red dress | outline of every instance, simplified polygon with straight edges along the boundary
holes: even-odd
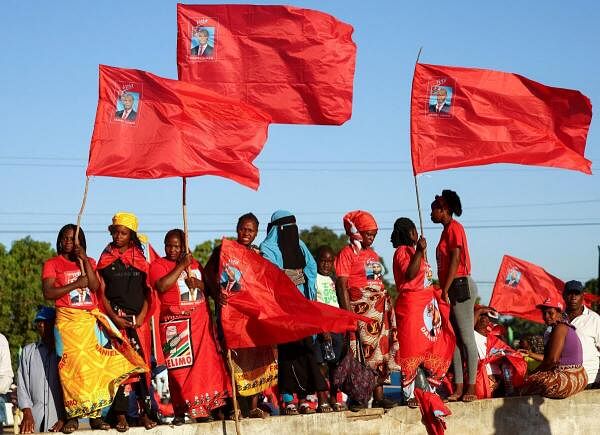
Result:
[[[159,293],[161,304],[160,324],[159,328],[161,341],[168,371],[171,399],[177,416],[187,412],[191,418],[207,417],[213,409],[223,406],[226,398],[231,397],[231,383],[222,357],[218,352],[213,332],[211,315],[203,292],[199,290],[190,290],[184,281],[187,275],[184,271],[174,285],[163,293]],[[150,265],[150,282],[155,287],[156,282],[174,269],[177,263],[160,257]],[[200,266],[195,260],[190,267],[190,274],[199,279],[203,278]]]

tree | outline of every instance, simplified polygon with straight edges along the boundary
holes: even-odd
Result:
[[[41,271],[43,263],[56,254],[49,243],[36,241],[28,237],[13,242],[11,249],[7,252],[5,247],[0,244],[0,331],[7,337],[10,347],[12,360],[15,367],[20,348],[27,343],[37,341],[37,335],[32,326],[32,322],[39,305],[46,305],[41,288]]]

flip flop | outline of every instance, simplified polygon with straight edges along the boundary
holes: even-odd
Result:
[[[462,402],[473,402],[477,400],[477,396],[474,394],[464,394],[462,397]]]
[[[126,432],[129,430],[129,426],[123,414],[116,417],[118,420],[115,426],[115,429],[119,432],[124,433],[122,432]],[[122,417],[122,421],[120,418],[118,417]]]
[[[416,398],[410,398],[409,400],[408,398],[407,405],[408,407],[414,409],[419,407],[419,404]]]
[[[293,403],[289,403],[284,407],[283,412],[284,415],[297,415],[299,414],[298,410],[294,404]]]
[[[89,420],[90,428],[93,430],[104,430],[106,431],[111,429],[111,426],[101,418],[99,417],[97,418],[90,418]]]
[[[305,403],[301,403],[299,407],[299,413],[305,415],[310,414],[314,414],[316,411],[310,407],[308,403],[304,402]]]
[[[145,429],[148,430],[152,429],[157,426],[157,422],[156,422],[151,419],[146,415],[144,415],[140,417],[140,420]]]
[[[337,402],[331,405],[334,412],[342,412],[347,410],[347,407],[343,403]]]
[[[71,418],[66,422],[62,429],[62,433],[66,434],[70,434],[74,432],[79,429],[78,419],[74,418]]]
[[[333,409],[329,403],[325,403],[318,405],[316,411],[318,413],[328,413],[333,412]]]

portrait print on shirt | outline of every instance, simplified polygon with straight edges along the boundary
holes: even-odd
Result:
[[[190,54],[190,58],[201,61],[212,60],[216,60],[217,48],[217,31],[216,21],[207,17],[195,18],[195,23],[191,23]]]
[[[448,78],[440,78],[433,81],[429,82],[428,87],[429,91],[429,95],[427,103],[428,113],[430,115],[442,117],[451,117],[452,115],[454,91],[454,82]]]
[[[184,270],[177,280],[177,285],[179,290],[181,303],[192,303],[201,302],[205,299],[203,293],[201,289],[190,289],[185,282],[188,275]],[[201,275],[200,271],[196,269],[190,270],[190,276],[201,280]]]
[[[381,262],[369,260],[365,265],[365,272],[367,280],[371,281],[372,280],[381,280],[385,273],[385,269]]]
[[[69,292],[69,300],[70,306],[75,307],[79,307],[92,306],[94,305],[91,294],[89,288],[81,288],[75,289]],[[78,279],[81,274],[81,271],[66,271],[65,274],[65,282],[69,284],[74,282]]]
[[[120,83],[120,87],[115,91],[115,111],[114,120],[120,122],[127,124],[135,124],[140,115],[141,101],[142,95],[141,88],[141,84],[135,83]]]

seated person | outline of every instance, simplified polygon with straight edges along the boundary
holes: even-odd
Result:
[[[519,388],[522,384],[527,371],[527,365],[520,353],[514,350],[500,338],[500,328],[494,324],[498,318],[498,314],[493,308],[482,306],[476,306],[474,315],[475,325],[475,340],[478,352],[479,361],[476,382],[476,394],[479,399],[495,397],[501,397],[507,395],[513,395],[515,388]]]

